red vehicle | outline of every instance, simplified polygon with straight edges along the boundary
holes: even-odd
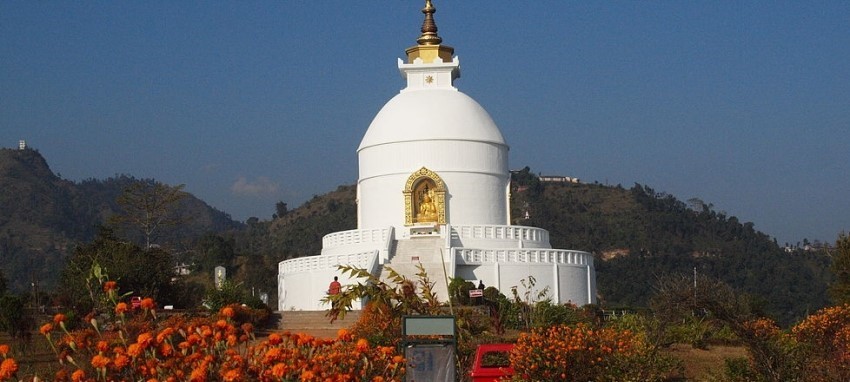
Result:
[[[509,378],[514,375],[514,371],[510,364],[510,360],[509,355],[515,344],[506,343],[501,344],[485,344],[479,345],[476,351],[475,357],[471,373],[472,381],[477,382],[483,382],[498,381],[502,378]]]

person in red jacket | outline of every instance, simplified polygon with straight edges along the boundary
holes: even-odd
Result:
[[[338,277],[336,276],[335,275],[333,280],[330,284],[327,291],[328,295],[337,295],[340,293],[341,289],[341,285],[338,281]],[[336,307],[337,302],[332,300],[332,305],[335,309]]]

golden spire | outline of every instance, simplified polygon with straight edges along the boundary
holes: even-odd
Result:
[[[441,45],[442,39],[437,34],[437,27],[433,15],[437,10],[432,4],[432,0],[425,0],[425,6],[421,11],[425,16],[421,29],[421,34],[417,41],[417,46],[409,47],[406,51],[408,58],[408,63],[413,63],[416,58],[421,58],[424,63],[433,63],[437,57],[441,58],[443,62],[452,62],[453,48],[445,45]]]
[[[442,40],[437,34],[438,29],[434,20],[433,15],[436,11],[431,2],[431,0],[426,0],[425,8],[421,10],[424,15],[425,13],[425,19],[421,28],[422,35],[417,40],[418,45],[436,45],[441,44]]]

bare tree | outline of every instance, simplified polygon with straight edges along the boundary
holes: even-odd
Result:
[[[123,210],[123,214],[114,216],[113,222],[119,224],[127,224],[138,228],[144,237],[144,248],[149,249],[159,230],[164,227],[177,225],[181,221],[176,212],[176,205],[188,195],[182,191],[185,185],[171,186],[151,180],[144,180],[131,184],[116,200]]]

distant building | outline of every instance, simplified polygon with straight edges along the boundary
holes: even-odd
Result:
[[[19,140],[19,144],[18,146],[19,150],[25,150],[27,149],[27,145],[25,140]]]
[[[541,175],[538,177],[541,182],[564,183],[580,183],[580,179],[566,176],[552,175]]]

